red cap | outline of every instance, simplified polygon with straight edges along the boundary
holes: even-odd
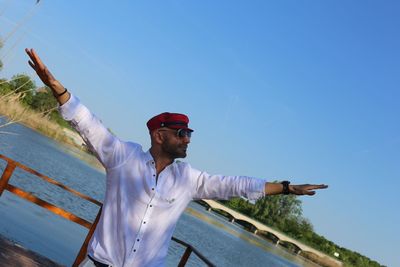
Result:
[[[147,123],[147,126],[150,132],[154,130],[162,127],[166,127],[174,129],[186,129],[192,131],[194,131],[192,129],[188,128],[189,119],[186,115],[177,113],[173,113],[165,112],[151,118]]]

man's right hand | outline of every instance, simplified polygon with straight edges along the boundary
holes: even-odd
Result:
[[[40,58],[37,54],[33,49],[27,49],[29,48],[25,49],[25,50],[28,55],[30,59],[28,62],[29,64],[35,71],[44,84],[46,85],[52,90],[53,94],[61,105],[66,102],[69,98],[70,97],[69,93],[63,94],[62,96],[58,96],[63,93],[65,90],[64,86],[57,80],[55,78],[43,63]]]

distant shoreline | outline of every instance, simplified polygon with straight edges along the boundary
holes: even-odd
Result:
[[[76,133],[66,128],[62,128],[64,135],[60,135],[64,138],[54,138],[52,134],[48,134],[39,127],[32,127],[24,123],[18,123],[33,130],[38,133],[54,141],[60,145],[64,151],[85,162],[92,167],[101,172],[105,172],[103,167],[97,158],[93,155],[85,151],[83,146],[76,142],[77,136],[81,137]],[[54,122],[48,121],[50,124]]]
[[[6,130],[8,125],[15,123],[20,124],[33,130],[55,141],[65,148],[65,150],[70,152],[78,158],[84,161],[97,170],[105,171],[102,166],[95,156],[92,155],[85,151],[84,141],[79,135],[79,134],[52,121],[45,115],[28,108],[22,105],[17,98],[8,97],[4,97],[0,99],[0,115],[6,118],[8,122],[0,124],[0,132],[3,131],[3,134],[9,134]]]

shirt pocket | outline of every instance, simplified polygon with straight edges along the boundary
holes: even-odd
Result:
[[[166,191],[157,192],[155,196],[156,204],[159,206],[165,207],[169,207],[175,205],[180,205],[178,204],[183,202],[188,195],[187,191],[175,190],[171,191],[165,190]]]

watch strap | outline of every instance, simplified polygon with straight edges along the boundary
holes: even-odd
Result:
[[[289,187],[290,181],[282,181],[281,183],[283,186],[282,194],[288,195],[289,193],[290,195],[290,191]]]

